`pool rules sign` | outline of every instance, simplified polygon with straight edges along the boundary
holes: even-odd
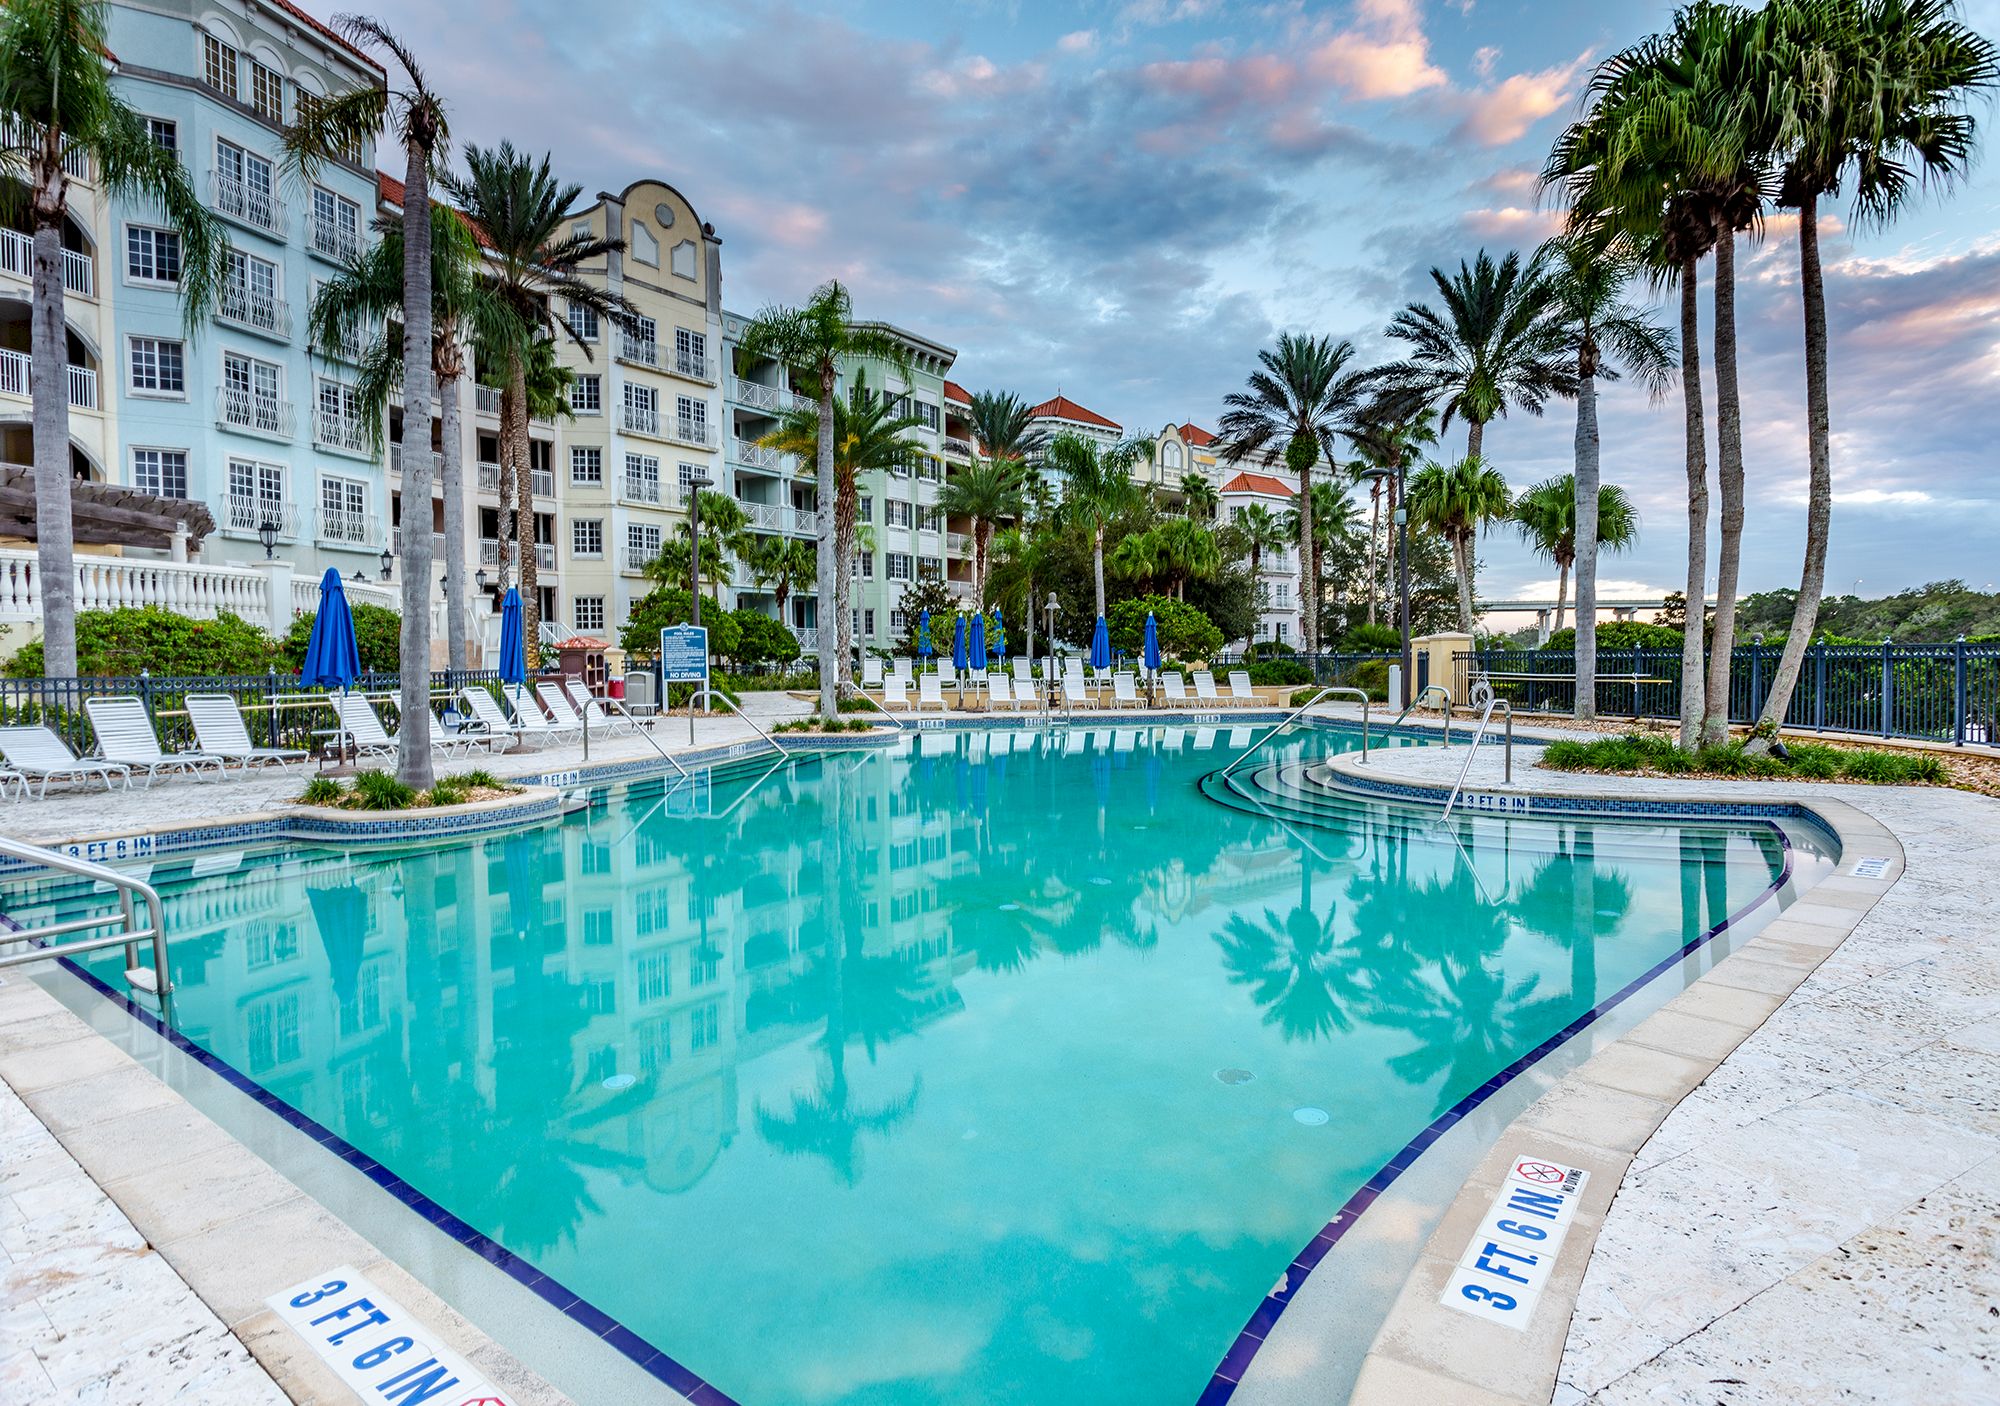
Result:
[[[1529,1155],[1513,1160],[1499,1192],[1446,1283],[1441,1300],[1445,1305],[1515,1329],[1526,1329],[1573,1220],[1588,1172]]]
[[[705,685],[709,676],[708,640],[705,626],[678,625],[662,628],[660,642],[660,666],[662,683],[692,682]]]
[[[516,1406],[512,1399],[443,1345],[438,1334],[359,1272],[342,1265],[271,1297],[267,1303],[358,1396],[371,1406]]]

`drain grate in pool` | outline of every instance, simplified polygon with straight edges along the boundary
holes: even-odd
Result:
[[[612,1091],[619,1091],[632,1087],[637,1081],[634,1075],[628,1073],[613,1075],[604,1079],[601,1085],[604,1089]]]
[[[1295,1109],[1292,1115],[1297,1122],[1305,1126],[1312,1127],[1324,1126],[1331,1118],[1327,1111],[1319,1108],[1306,1106]]]
[[[1215,1071],[1214,1076],[1218,1081],[1227,1085],[1240,1085],[1253,1081],[1256,1076],[1249,1070],[1238,1068],[1223,1068]]]

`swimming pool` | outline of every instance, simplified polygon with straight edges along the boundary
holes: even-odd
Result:
[[[697,1376],[744,1403],[1192,1403],[1264,1294],[1335,1209],[1435,1120],[1503,1069],[1765,892],[1799,858],[1771,824],[1482,818],[1442,830],[1416,809],[1306,796],[1295,764],[1353,744],[1348,732],[1287,733],[1255,765],[1307,799],[1275,816],[1218,804],[1199,785],[1252,736],[1246,728],[924,733],[882,750],[702,773],[695,783],[626,785],[561,823],[464,842],[398,850],[228,851],[155,864],[151,876],[169,904],[179,1032],[391,1172],[415,1202],[517,1254],[540,1292],[600,1332],[614,1322],[670,1357],[652,1370],[686,1388]]]

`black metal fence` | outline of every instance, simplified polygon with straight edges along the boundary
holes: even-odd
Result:
[[[239,704],[253,742],[261,746],[310,748],[314,732],[332,726],[331,700],[340,691],[305,687],[295,675],[273,672],[262,675],[216,676],[166,676],[149,674],[68,678],[0,678],[0,724],[47,724],[80,753],[91,749],[95,739],[83,703],[93,697],[132,695],[144,700],[161,742],[170,749],[192,747],[196,741],[183,704],[187,694],[228,694]],[[357,678],[350,691],[369,695],[389,728],[398,726],[399,673],[371,673]],[[430,683],[435,705],[444,708],[465,684],[498,682],[496,671],[434,671]]]
[[[1353,677],[1356,670],[1368,665],[1390,665],[1398,662],[1399,656],[1393,653],[1367,652],[1328,652],[1311,654],[1253,653],[1248,664],[1292,662],[1311,668],[1313,681],[1322,685],[1340,684]],[[1208,666],[1219,675],[1225,669],[1247,668],[1244,652],[1224,651],[1212,657]]]
[[[1786,727],[1987,746],[2000,745],[2000,645],[1959,641],[1944,644],[1810,645],[1785,717]],[[1463,699],[1474,672],[1491,677],[1495,693],[1526,710],[1570,712],[1574,703],[1574,654],[1563,650],[1514,649],[1461,652],[1455,656],[1454,696]],[[1599,715],[1673,719],[1679,716],[1682,660],[1678,649],[1611,649],[1598,652],[1596,699]],[[1736,724],[1754,723],[1767,700],[1782,649],[1777,646],[1752,643],[1732,652],[1729,715]]]

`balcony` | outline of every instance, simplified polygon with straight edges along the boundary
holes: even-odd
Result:
[[[969,534],[946,532],[944,544],[947,555],[963,557],[972,555],[973,547],[972,539]]]
[[[623,560],[625,572],[643,572],[659,555],[659,545],[643,546],[629,542],[625,547]]]
[[[535,557],[539,571],[552,571],[556,569],[557,563],[554,544],[545,542],[537,542],[535,546]]]
[[[308,216],[305,226],[309,250],[314,254],[336,263],[345,265],[355,260],[362,248],[358,232],[340,225]]]
[[[974,447],[970,441],[956,437],[946,436],[942,442],[944,451],[948,454],[969,460],[975,456]]]
[[[31,281],[33,276],[33,242],[31,236],[11,229],[0,230],[0,272]],[[66,291],[84,297],[94,297],[94,266],[90,255],[77,250],[63,249],[63,284]]]
[[[211,171],[209,184],[210,204],[217,212],[248,226],[283,239],[288,213],[284,204],[272,191],[249,184],[218,171]]]
[[[363,419],[324,408],[316,410],[314,421],[314,440],[316,445],[355,454],[372,456],[373,446],[368,427]]]
[[[783,504],[757,502],[739,498],[738,503],[751,526],[773,530],[792,535],[814,535],[817,530],[817,516],[813,511],[799,509]]]
[[[682,418],[673,422],[671,438],[685,445],[704,448],[711,447],[712,442],[706,422]]]
[[[618,359],[645,367],[657,369],[660,365],[658,344],[656,340],[639,338],[620,328],[617,335],[616,352]]]
[[[474,387],[475,410],[479,413],[498,415],[501,411],[502,393],[499,388],[476,383]]]
[[[16,114],[0,115],[0,147],[32,152],[40,148],[44,129],[39,124],[26,122]],[[71,180],[89,184],[93,179],[89,156],[72,142],[65,140],[61,168]]]
[[[485,566],[497,566],[499,558],[497,540],[492,538],[480,538],[479,543],[479,564]]]
[[[276,524],[280,538],[295,538],[297,534],[297,514],[293,505],[257,495],[230,494],[225,497],[223,528],[233,532],[256,534],[267,520]]]
[[[781,473],[790,471],[793,466],[791,456],[778,450],[733,436],[730,443],[730,458],[733,463],[746,467]]]
[[[651,477],[627,472],[622,478],[621,496],[625,499],[636,503],[657,505],[662,503],[661,485],[657,477]]]
[[[660,417],[657,409],[630,403],[623,405],[623,428],[628,432],[654,437],[660,437]]]
[[[495,462],[481,461],[477,464],[476,479],[477,490],[484,492],[498,492],[500,466]]]
[[[27,354],[10,350],[0,350],[0,394],[30,398],[32,394],[30,375],[30,358]],[[67,367],[67,386],[68,404],[73,408],[95,410],[99,408],[97,372],[92,369],[73,364]]]
[[[374,547],[379,540],[378,518],[374,514],[333,509],[321,504],[317,519],[317,538],[322,541],[349,546]]]
[[[233,281],[224,283],[219,291],[215,307],[215,318],[282,340],[289,340],[291,332],[290,310],[286,302],[266,292]]]
[[[672,369],[681,376],[706,381],[714,381],[713,364],[708,357],[677,350],[675,354]]]
[[[781,414],[789,407],[787,403],[792,397],[788,391],[779,387],[732,376],[728,383],[728,397],[735,403],[774,414]]]
[[[217,421],[222,427],[283,439],[292,439],[295,422],[294,405],[288,401],[241,391],[224,386],[217,393]]]

